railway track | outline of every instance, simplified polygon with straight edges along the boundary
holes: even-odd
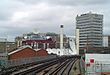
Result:
[[[63,71],[63,73],[62,71],[60,75],[69,75],[71,70],[73,66],[77,60],[78,59],[73,59],[65,68]]]
[[[10,75],[34,75],[39,72],[57,63],[57,60],[52,60],[54,61],[51,61],[44,63],[40,65],[36,65],[29,67],[26,69],[21,70],[13,73]]]
[[[55,68],[53,72],[50,73],[50,75],[57,75],[60,71],[69,61],[69,59],[64,62],[59,66],[56,67],[58,68]]]
[[[11,75],[34,75],[49,67],[56,64],[60,61],[61,62],[65,61],[66,59],[63,58],[65,57],[60,57],[59,59],[59,57],[55,59],[47,62],[43,63],[42,64],[37,66],[37,65],[32,66],[25,69],[20,70],[12,73]]]
[[[33,62],[26,64],[18,65],[7,68],[4,68],[1,72],[0,70],[0,75],[9,75],[13,73],[14,72],[18,71],[22,69],[25,69],[32,66],[41,64],[45,63],[49,61],[55,60],[57,58],[54,58],[50,59],[41,61]]]
[[[33,64],[27,65],[27,68],[25,65],[25,68],[21,68],[13,70],[13,71],[2,74],[0,74],[1,75],[69,75],[69,73],[71,69],[71,68],[77,59],[79,59],[79,56],[78,58],[73,56],[60,56],[62,57],[58,57],[52,60],[44,62],[40,64],[35,64],[31,65]],[[41,73],[43,74],[40,74]]]
[[[69,59],[67,60],[61,64],[62,65],[55,67],[57,68],[53,68],[55,69],[49,73],[45,74],[46,75],[69,75],[71,68],[71,67],[74,63],[76,60],[74,59]]]
[[[57,63],[57,64],[46,69],[42,71],[40,71],[42,72],[35,75],[69,75],[71,70],[73,66],[77,60],[77,58],[70,58],[72,59],[68,59],[64,61],[61,63]]]

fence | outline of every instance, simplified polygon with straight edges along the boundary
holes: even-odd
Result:
[[[0,68],[9,68],[10,67],[17,66],[30,63],[41,61],[49,60],[57,57],[55,56],[57,55],[51,55],[47,56],[43,57],[44,56],[40,57],[36,57],[26,58],[21,59],[9,60],[1,60],[0,63]]]
[[[106,61],[102,60],[104,61],[95,61],[95,63],[93,64],[86,65],[86,74],[84,75],[110,75],[110,61]]]

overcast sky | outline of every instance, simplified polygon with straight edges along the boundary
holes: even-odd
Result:
[[[110,25],[110,0],[0,0],[0,37],[7,37],[12,40],[17,36],[21,35],[24,33],[30,32],[34,30],[37,30],[41,32],[52,32],[59,33],[59,28],[62,23],[64,26],[64,33],[68,35],[73,35],[75,30],[75,19],[76,15],[81,15],[79,14],[87,13],[90,11],[94,13],[103,14],[104,16],[104,34],[110,34],[109,23]]]

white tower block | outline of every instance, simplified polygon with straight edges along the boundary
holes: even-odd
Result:
[[[80,55],[79,54],[79,29],[76,29],[76,54]]]

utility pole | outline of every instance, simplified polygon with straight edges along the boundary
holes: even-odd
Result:
[[[6,59],[8,59],[8,52],[7,49],[8,51],[7,47],[8,49],[7,41],[7,37],[5,40],[5,49]]]

